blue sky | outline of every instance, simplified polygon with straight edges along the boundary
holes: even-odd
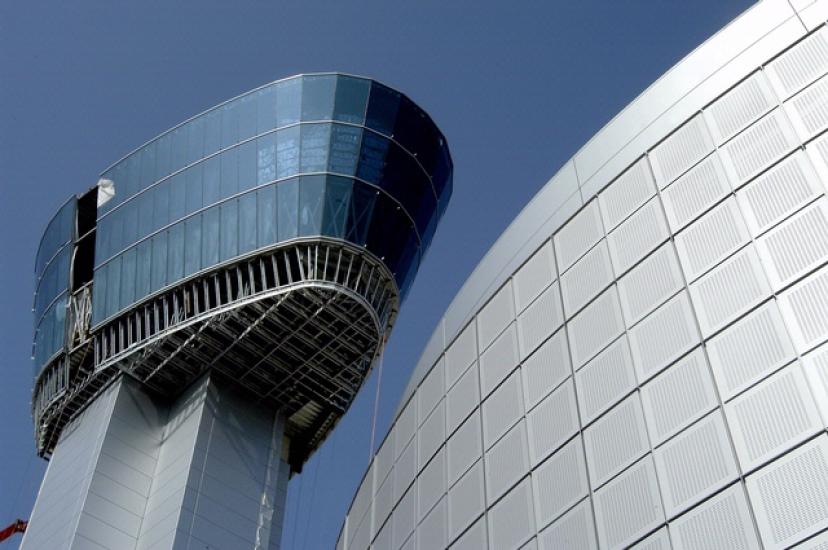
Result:
[[[0,295],[0,527],[30,513],[46,463],[35,457],[29,406],[32,377],[30,354],[34,254],[45,223],[68,196],[93,186],[101,170],[143,142],[192,115],[258,85],[296,73],[333,70],[370,76],[401,90],[430,113],[449,141],[455,165],[454,196],[399,319],[386,351],[377,422],[378,443],[384,435],[413,366],[443,311],[480,258],[527,201],[591,135],[673,64],[751,4],[743,0],[524,1],[520,2],[422,0],[408,3],[383,0],[256,2],[251,1],[151,2],[2,2],[0,11]],[[283,538],[285,550],[332,548],[353,493],[368,462],[375,383],[374,374],[332,436],[291,483]]]

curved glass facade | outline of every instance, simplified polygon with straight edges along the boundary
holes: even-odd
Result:
[[[34,334],[33,353],[36,367],[41,365],[64,346],[65,334],[65,321],[72,249],[71,245],[75,237],[76,200],[72,198],[62,206],[49,223],[40,243],[35,264],[35,291],[33,308],[34,316]]]
[[[327,74],[294,77],[262,87],[199,115],[141,147],[107,170],[101,178],[113,182],[116,195],[98,209],[93,296],[93,326],[148,296],[187,277],[249,253],[293,239],[317,236],[341,239],[365,248],[387,264],[404,296],[451,194],[452,166],[446,142],[428,116],[405,96],[373,81],[350,76]]]

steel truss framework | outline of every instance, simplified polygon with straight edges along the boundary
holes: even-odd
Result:
[[[53,358],[38,376],[34,386],[33,413],[38,454],[49,457],[64,427],[119,374],[131,376],[160,397],[174,398],[205,372],[230,381],[256,403],[277,410],[288,419],[286,433],[291,439],[290,462],[296,472],[348,408],[367,375],[395,319],[399,306],[399,294],[393,276],[382,262],[363,249],[338,241],[317,239],[282,246],[195,277],[157,295],[117,317],[90,328],[91,291],[88,286],[73,294],[69,307],[69,351]]]

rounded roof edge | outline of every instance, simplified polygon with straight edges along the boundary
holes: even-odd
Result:
[[[795,9],[788,3],[775,0],[762,0],[749,8],[690,52],[650,85],[591,137],[530,200],[488,250],[459,290],[437,324],[420,357],[395,410],[395,420],[419,384],[447,347],[487,301],[550,235],[625,169],[694,114],[769,59],[810,31],[798,14],[808,6]]]

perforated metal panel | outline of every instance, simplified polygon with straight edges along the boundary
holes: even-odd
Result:
[[[394,427],[395,435],[395,458],[398,458],[409,442],[414,435],[417,425],[417,401],[414,397],[407,404],[396,420]]]
[[[713,141],[708,130],[703,117],[699,114],[692,118],[653,149],[650,153],[650,158],[656,178],[661,189],[671,182],[713,150]]]
[[[449,486],[453,484],[474,463],[481,457],[483,452],[482,443],[482,429],[479,411],[476,412],[452,435],[447,444],[448,460],[447,469]]]
[[[503,499],[490,509],[487,515],[489,527],[490,543],[491,547],[506,550],[513,550],[518,548],[534,535],[533,511],[530,485],[528,477],[519,485],[510,491]]]
[[[554,283],[543,292],[518,318],[518,329],[521,358],[525,358],[536,349],[539,344],[563,324],[563,313],[560,294],[557,283]]]
[[[451,434],[463,421],[480,403],[479,388],[479,382],[476,363],[464,373],[458,382],[449,390],[446,401],[446,415],[447,433]]]
[[[553,236],[559,272],[563,273],[579,258],[604,236],[604,232],[597,200],[593,200],[585,206]]]
[[[796,347],[800,352],[804,352],[828,338],[828,316],[824,315],[828,308],[828,270],[824,267],[779,296],[779,306]]]
[[[744,313],[770,295],[771,289],[755,249],[749,245],[690,286],[690,294],[694,303],[703,335],[709,335]]]
[[[477,317],[478,342],[480,351],[486,350],[499,334],[514,320],[515,316],[514,300],[512,292],[512,283],[510,279],[501,288],[481,310]]]
[[[802,362],[804,371],[816,403],[822,415],[823,423],[828,426],[828,345],[822,345],[804,357]]]
[[[659,305],[684,287],[681,270],[672,244],[668,243],[662,246],[621,278],[618,283],[619,295],[625,320],[628,327],[633,325]]]
[[[476,322],[471,322],[466,327],[446,350],[445,358],[446,364],[446,386],[450,388],[471,363],[477,359],[476,328]]]
[[[578,431],[579,427],[574,385],[570,379],[552,393],[527,415],[531,464],[536,465]]]
[[[739,473],[721,411],[715,411],[654,451],[654,458],[660,480],[666,515],[672,517],[710,495],[737,478]]]
[[[798,364],[793,364],[767,379],[726,405],[725,409],[739,460],[743,470],[749,471],[823,429],[822,421],[811,396],[805,379]]]
[[[357,490],[353,503],[349,512],[349,516],[357,525],[360,524],[370,509],[372,499],[374,491],[373,482],[373,465],[366,474]]]
[[[488,548],[488,543],[486,526],[486,522],[485,518],[481,518],[458,539],[455,543],[451,545],[451,550],[478,550],[482,548]]]
[[[554,259],[551,241],[546,241],[515,274],[513,279],[515,298],[518,313],[528,305],[556,278],[555,274]]]
[[[608,248],[605,240],[601,240],[598,244],[573,265],[561,278],[561,287],[565,309],[567,317],[571,317],[612,282],[614,278]]]
[[[791,283],[828,260],[828,200],[823,198],[792,217],[757,240],[757,249],[767,269],[767,273],[773,288],[777,290]]]
[[[393,524],[393,537],[394,545],[397,549],[405,542],[414,530],[416,523],[416,490],[413,486],[403,497],[398,504],[392,516]]]
[[[720,149],[724,166],[730,177],[731,181],[741,183],[746,182],[797,146],[800,142],[787,117],[782,109],[776,109],[735,137]]]
[[[492,394],[482,405],[483,431],[485,447],[487,449],[524,415],[520,373],[518,369],[499,387]]]
[[[394,482],[394,502],[398,501],[413,482],[417,471],[417,443],[415,438],[402,453],[395,463],[393,472]]]
[[[828,71],[828,40],[825,29],[821,29],[794,46],[769,64],[766,70],[768,75],[778,94],[783,98],[790,96]]]
[[[749,512],[742,485],[738,483],[731,487],[671,523],[671,530],[674,548],[678,550],[717,550],[726,548],[730,550],[751,550],[759,547],[758,540]]]
[[[417,479],[417,486],[418,496],[417,500],[418,514],[418,518],[421,522],[425,516],[440,499],[446,491],[447,487],[446,476],[446,456],[445,448],[441,448],[431,461],[422,471]]]
[[[662,528],[646,538],[642,541],[630,547],[631,550],[671,550],[672,548],[667,528]]]
[[[586,425],[636,387],[635,374],[626,336],[622,336],[593,359],[577,372],[575,378],[582,423]]]
[[[591,482],[593,489],[598,488],[610,478],[634,462],[650,450],[643,413],[638,395],[633,394],[584,430],[584,439]]]
[[[582,445],[580,438],[574,438],[539,466],[533,473],[532,478],[534,490],[537,527],[541,529],[550,523],[578,501],[589,494],[589,486],[587,478],[586,465]]]
[[[437,404],[445,394],[445,384],[444,379],[445,369],[444,360],[441,358],[428,375],[424,379],[417,391],[418,413],[419,423],[422,424]]]
[[[828,527],[828,436],[822,435],[762,469],[747,479],[747,489],[755,515],[764,547],[769,550],[780,549],[805,538]]]
[[[565,379],[571,372],[566,334],[565,330],[560,330],[543,344],[528,358],[524,361],[521,369],[524,386],[524,396],[527,410],[533,408],[541,399],[547,395]]]
[[[447,509],[446,500],[442,499],[434,508],[417,528],[417,536],[416,541],[418,550],[428,550],[441,549],[447,547]]]
[[[786,105],[795,128],[802,139],[806,140],[820,132],[828,127],[828,78],[823,77],[819,80],[789,100]]]
[[[599,195],[599,201],[606,230],[609,231],[620,223],[655,194],[655,184],[646,157],[642,157],[623,173],[603,191]]]
[[[775,302],[770,301],[711,339],[706,345],[716,381],[723,399],[729,399],[794,358],[795,352]]]
[[[393,466],[395,458],[395,430],[391,429],[376,454],[374,461],[376,486],[378,487],[381,482],[388,476]]]
[[[598,546],[596,537],[592,511],[589,499],[585,499],[541,532],[538,537],[539,547],[543,550],[557,550],[561,549],[578,550],[596,550]]]
[[[422,469],[429,460],[446,439],[445,426],[445,402],[441,401],[421,427],[418,433],[418,459],[419,469]]]
[[[722,143],[734,135],[768,111],[776,106],[776,100],[773,92],[762,71],[758,71],[736,86],[710,105],[705,111],[712,132],[716,138],[717,143]]]
[[[750,235],[739,211],[735,198],[731,197],[677,235],[675,239],[676,248],[688,279],[692,281],[749,241]]]
[[[620,548],[632,542],[664,521],[664,515],[662,509],[654,467],[651,458],[647,457],[633,466],[595,493],[594,501],[599,540],[602,548]]]
[[[449,538],[453,540],[484,511],[484,486],[483,461],[479,460],[448,492],[449,514]]]
[[[485,458],[486,489],[487,501],[490,506],[519,480],[524,476],[529,469],[529,463],[526,424],[524,420],[515,426],[486,453]]]
[[[820,194],[822,190],[816,173],[807,155],[801,151],[797,151],[745,186],[736,194],[747,224],[754,236],[759,235]]]
[[[513,369],[518,363],[518,351],[517,332],[514,324],[511,324],[481,356],[479,361],[481,385],[483,397],[487,396]]]
[[[669,231],[659,198],[655,197],[609,234],[607,239],[616,277],[624,273],[637,262],[667,239],[669,235]]]
[[[379,486],[372,502],[372,518],[373,532],[375,533],[384,525],[392,510],[393,502],[393,477],[389,475]],[[389,534],[391,530],[389,526],[387,530]]]
[[[710,208],[730,192],[731,188],[725,171],[718,154],[714,153],[701,162],[675,181],[662,192],[662,197],[666,215],[670,226],[674,233],[678,231]]]
[[[718,404],[713,383],[709,373],[703,350],[698,348],[643,386],[641,390],[641,399],[653,445],[659,444],[711,410]]]
[[[697,344],[700,340],[689,298],[687,292],[682,292],[657,309],[629,331],[630,346],[639,381],[644,381],[668,365]]]
[[[828,532],[825,532],[799,544],[795,546],[799,550],[828,550]]]
[[[613,286],[605,291],[572,319],[568,324],[568,330],[569,342],[573,361],[577,369],[623,332],[624,327],[617,289]]]

